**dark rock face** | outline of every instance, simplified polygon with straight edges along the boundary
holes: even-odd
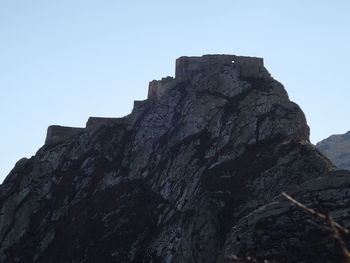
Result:
[[[331,240],[330,235],[323,232],[306,222],[307,219],[315,219],[295,208],[287,201],[277,197],[274,201],[256,210],[248,216],[243,218],[234,226],[226,243],[226,254],[247,255],[254,255],[259,258],[279,260],[277,262],[344,262],[340,260],[340,253],[334,249],[332,242],[324,242]],[[344,170],[332,172],[323,177],[308,181],[301,185],[289,191],[291,195],[310,208],[316,209],[325,214],[329,214],[339,223],[349,228],[350,224],[349,218],[350,212],[350,197],[349,193],[350,185],[350,172]]]
[[[316,147],[328,157],[338,168],[343,169],[350,170],[350,131],[347,132],[347,133],[339,135],[333,135],[327,138],[316,144]]]
[[[267,244],[278,244],[279,236],[262,237],[277,228],[279,234],[288,229],[293,211],[283,203],[279,207],[275,199],[282,191],[292,192],[306,200],[312,197],[331,202],[330,210],[341,213],[341,204],[348,199],[348,175],[333,176],[334,165],[309,142],[309,130],[303,113],[297,105],[290,101],[282,85],[271,77],[263,66],[263,59],[220,55],[197,57],[182,57],[177,62],[177,77],[150,82],[149,97],[146,101],[136,103],[133,112],[124,118],[109,122],[103,119],[103,123],[66,138],[55,144],[44,145],[33,158],[19,161],[0,187],[0,262],[218,262],[222,262],[225,254],[232,252],[243,254],[248,251],[254,254],[261,250],[264,256],[289,259],[285,262],[312,262],[312,253],[307,254],[302,261],[295,257],[289,257],[288,245],[293,247],[293,237],[303,239],[302,231],[295,237],[292,232],[282,237],[290,243],[282,243],[280,255]],[[330,199],[327,185],[334,179],[335,183],[331,190],[338,194]],[[270,216],[277,218],[282,217],[281,221],[266,224],[264,219]]]

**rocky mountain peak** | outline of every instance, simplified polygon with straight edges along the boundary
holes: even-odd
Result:
[[[173,96],[180,89],[186,88],[190,94],[202,91],[220,94],[223,96],[231,97],[242,92],[245,84],[244,80],[249,80],[256,83],[263,82],[274,81],[268,72],[264,67],[262,58],[238,56],[232,55],[205,55],[200,57],[181,57],[176,60],[176,65],[175,78],[171,77],[167,77],[160,80],[154,80],[149,83],[148,96],[147,101],[134,101],[134,109],[131,115],[124,118],[111,118],[91,117],[88,121],[85,128],[68,127],[55,125],[49,127],[45,144],[49,145],[61,142],[74,135],[93,129],[102,125],[117,123],[131,124],[134,117],[145,104],[152,102],[159,102],[164,95],[168,95]],[[205,78],[212,83],[208,85],[202,82]],[[281,92],[284,93],[282,97],[288,97],[282,86]],[[167,103],[166,98],[163,102]]]
[[[144,101],[135,101],[133,112],[122,118],[91,117],[83,129],[72,129],[56,126],[49,127],[46,143],[30,160],[20,160],[0,187],[0,261],[5,262],[92,262],[223,262],[225,253],[234,250],[237,254],[263,246],[260,242],[240,241],[244,231],[254,238],[254,224],[249,229],[241,222],[255,211],[271,202],[283,191],[296,191],[305,183],[327,174],[334,169],[334,165],[309,142],[309,130],[302,110],[290,100],[282,84],[272,78],[263,65],[263,59],[228,55],[208,55],[200,57],[182,57],[177,60],[175,78],[169,77],[150,83],[148,98]],[[293,258],[289,258],[286,252],[278,256],[268,250],[266,255],[272,258],[286,258],[286,262],[300,262]],[[288,237],[287,243],[278,243],[273,246],[293,246]],[[261,234],[270,235],[261,228]],[[340,180],[347,180],[342,173]]]

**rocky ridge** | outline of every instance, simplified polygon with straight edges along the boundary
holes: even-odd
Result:
[[[309,130],[303,113],[297,105],[290,101],[282,84],[272,78],[263,65],[263,59],[230,55],[208,55],[200,57],[182,57],[177,60],[175,77],[150,82],[148,100],[136,103],[131,115],[115,119],[92,118],[88,122],[87,127],[79,130],[55,126],[49,127],[46,143],[32,158],[19,161],[0,187],[0,262],[219,262],[224,262],[226,253],[248,254],[275,259],[282,259],[286,262],[315,262],[318,247],[314,242],[304,246],[308,232],[303,229],[302,216],[294,216],[292,209],[277,196],[284,190],[318,208],[321,202],[342,221],[349,212],[347,207],[350,179],[348,172],[334,173],[335,166],[309,142]],[[319,262],[335,256],[325,250]],[[290,256],[292,252],[303,257]]]
[[[328,157],[338,168],[343,169],[350,170],[350,131],[349,131],[345,134],[333,135],[323,140],[316,144],[316,147]]]

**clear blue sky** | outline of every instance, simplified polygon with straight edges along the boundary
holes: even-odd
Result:
[[[273,76],[284,84],[291,98],[301,106],[305,113],[311,129],[311,138],[314,143],[334,133],[343,133],[350,129],[349,115],[350,37],[350,1],[296,0],[292,1],[272,0],[241,1],[235,0],[222,1],[188,0],[167,1],[69,0],[0,0],[0,113],[1,118],[0,141],[0,181],[5,177],[18,159],[31,156],[43,145],[47,127],[52,124],[72,126],[84,126],[89,116],[123,116],[130,112],[133,100],[146,98],[148,81],[174,74],[174,62],[178,56],[222,53],[264,57],[266,66]]]

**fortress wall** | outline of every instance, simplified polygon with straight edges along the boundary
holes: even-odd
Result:
[[[147,101],[148,100],[136,100],[134,101],[133,110],[143,106]]]
[[[124,124],[124,118],[114,118],[96,117],[90,117],[87,122],[86,125],[86,129],[90,130],[93,129],[100,127],[104,125],[115,124]]]
[[[65,126],[53,125],[48,127],[47,132],[46,140],[45,141],[45,145],[52,145],[63,141],[72,136],[76,135],[85,131],[87,129],[83,128],[67,127]]]
[[[260,77],[265,71],[264,68],[263,59],[255,57],[249,57],[230,55],[205,55],[200,57],[181,57],[176,60],[176,66],[175,79],[179,81],[185,81],[191,79],[193,75],[201,71],[204,71],[213,67],[217,67],[219,65],[225,66],[229,66],[238,71],[239,75],[243,77],[256,78]]]
[[[154,80],[149,83],[148,96],[149,99],[153,99],[156,101],[158,101],[168,90],[172,89],[175,85],[176,83],[173,77],[167,77],[160,80]]]
[[[178,83],[182,81],[186,81],[192,78],[194,74],[214,67],[218,68],[221,65],[226,67],[228,66],[237,71],[238,76],[253,78],[258,78],[262,76],[267,72],[264,67],[263,58],[229,55],[205,55],[200,57],[181,57],[176,60],[176,66],[175,79],[172,77],[167,77],[160,80],[154,80],[149,83],[148,98],[157,101]],[[63,141],[72,136],[83,132],[87,130],[95,129],[104,125],[115,124],[128,124],[130,120],[127,118],[112,118],[90,117],[86,124],[86,128],[77,128],[54,125],[48,127],[45,145],[51,145]],[[145,101],[134,101],[134,110],[136,110],[147,102]]]

